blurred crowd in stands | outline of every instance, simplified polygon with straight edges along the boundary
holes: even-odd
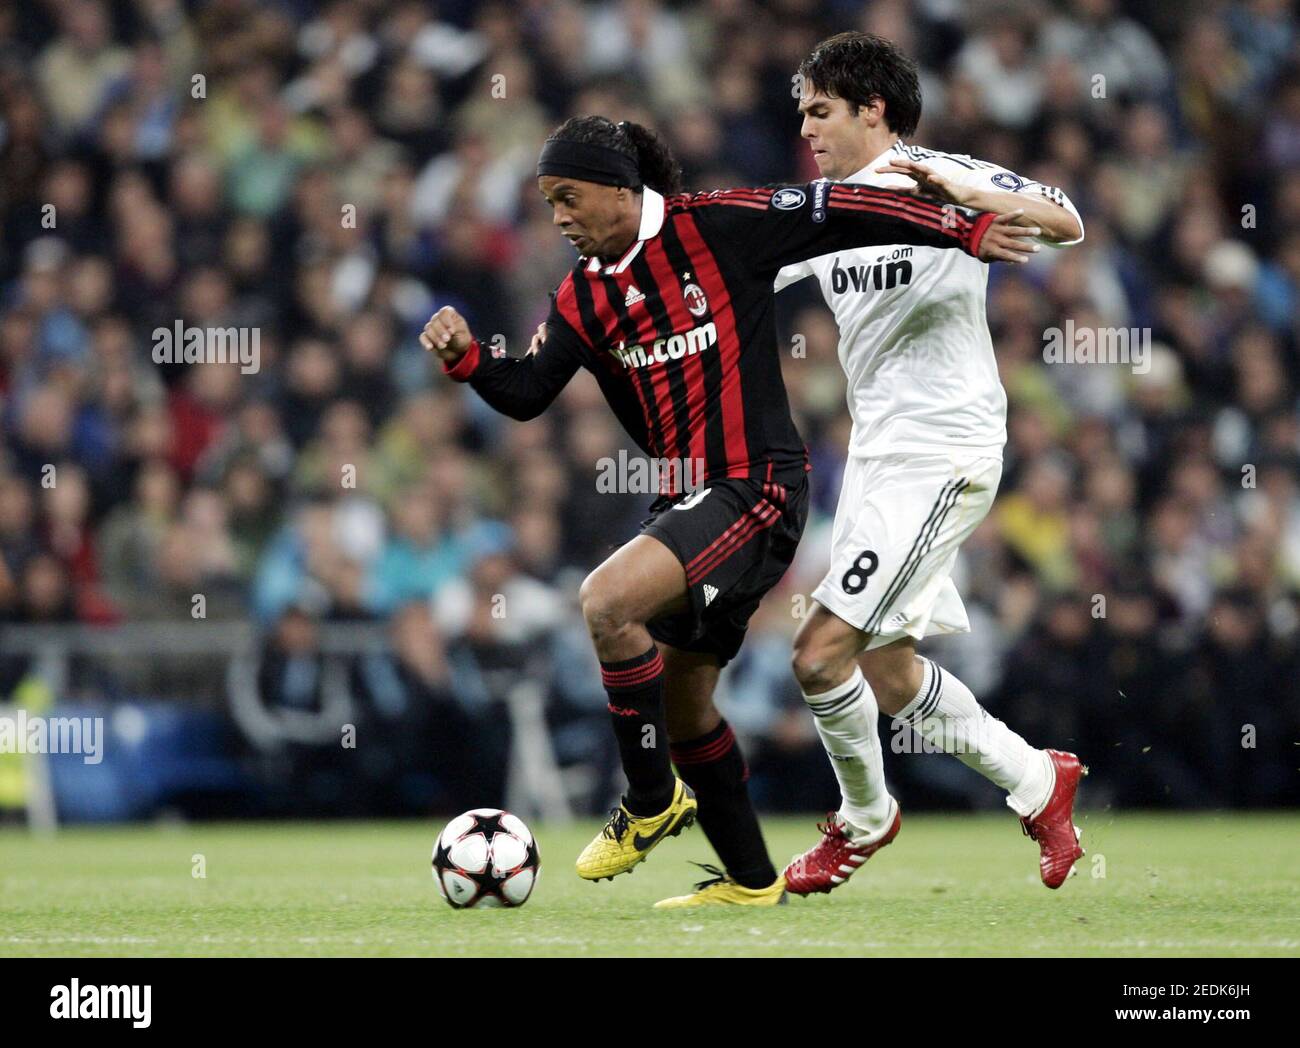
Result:
[[[415,338],[436,307],[454,304],[483,338],[520,354],[573,258],[534,185],[535,154],[550,129],[577,112],[638,120],[667,134],[693,190],[817,177],[795,113],[794,69],[819,38],[852,27],[891,37],[921,62],[925,108],[915,143],[993,161],[1066,190],[1085,218],[1087,242],[990,275],[989,317],[1010,406],[1006,470],[998,506],[964,550],[958,569],[974,632],[932,646],[987,705],[1035,743],[1071,747],[1091,763],[1090,804],[1211,805],[1300,804],[1300,23],[1288,0],[871,0],[606,0],[455,0],[32,0],[0,6],[0,623],[192,621],[197,593],[207,621],[254,618],[267,637],[257,681],[265,710],[327,708],[315,627],[325,620],[379,620],[391,630],[390,654],[349,668],[351,694],[387,732],[390,769],[422,768],[443,792],[392,795],[391,810],[499,803],[508,746],[500,681],[522,675],[542,682],[561,763],[594,772],[583,805],[604,807],[616,789],[602,689],[574,598],[583,575],[636,530],[652,495],[597,491],[598,463],[631,446],[583,372],[538,421],[506,421],[438,372]],[[725,683],[724,709],[748,743],[755,792],[768,810],[834,803],[835,785],[787,664],[799,610],[824,569],[848,429],[834,321],[810,285],[782,292],[780,306],[785,370],[798,423],[812,453],[815,510],[794,568],[764,605]],[[888,771],[904,804],[998,805],[986,782],[948,758],[890,756]],[[258,331],[259,367],[155,361],[155,329],[176,325]],[[1045,363],[1045,332],[1070,320],[1077,329],[1150,332],[1147,365]],[[884,732],[890,749],[916,748],[917,739]],[[6,662],[6,694],[25,670]]]

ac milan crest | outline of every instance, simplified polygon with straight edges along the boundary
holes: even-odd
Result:
[[[690,313],[696,317],[701,317],[708,311],[708,302],[704,291],[696,283],[690,283],[683,290],[683,297]]]

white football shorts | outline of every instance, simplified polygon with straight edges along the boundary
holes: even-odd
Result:
[[[969,619],[951,575],[960,546],[990,512],[1003,467],[998,458],[902,454],[865,458],[848,458],[832,531],[831,568],[811,596],[819,603],[855,628],[873,634],[867,650],[898,640],[905,634],[919,640],[929,635],[969,632]]]

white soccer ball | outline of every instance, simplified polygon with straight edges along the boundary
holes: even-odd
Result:
[[[442,896],[453,908],[490,907],[518,907],[528,900],[536,881],[540,862],[538,849],[531,831],[518,817],[499,809],[483,808],[465,812],[449,822],[435,842],[432,857],[432,874]]]

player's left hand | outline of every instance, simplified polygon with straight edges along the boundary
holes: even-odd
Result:
[[[978,259],[987,262],[1000,261],[1016,263],[1026,263],[1041,247],[1032,240],[1043,233],[1039,226],[1017,224],[1023,218],[1023,208],[1003,214],[999,214],[986,230],[979,244]]]
[[[898,159],[875,169],[876,173],[891,173],[904,175],[914,179],[913,184],[909,186],[889,187],[897,192],[926,197],[964,207],[975,192],[974,188],[954,183],[917,162],[905,159]]]

